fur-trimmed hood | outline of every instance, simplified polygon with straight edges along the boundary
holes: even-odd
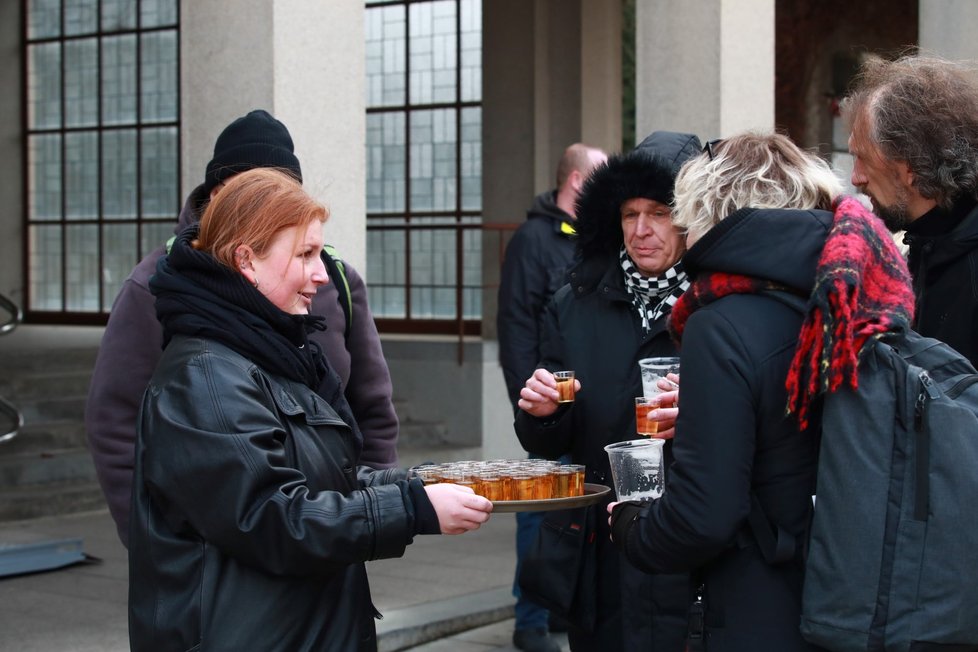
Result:
[[[583,260],[595,255],[610,254],[617,255],[623,242],[623,236],[620,224],[620,207],[624,201],[634,198],[647,198],[666,204],[672,204],[675,178],[684,162],[701,151],[702,146],[697,136],[685,133],[655,131],[628,154],[613,156],[604,164],[595,169],[584,184],[576,204],[576,228],[578,235],[578,253]]]

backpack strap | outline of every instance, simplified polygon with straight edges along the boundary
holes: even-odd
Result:
[[[751,507],[748,519],[749,526],[759,549],[766,563],[770,565],[775,565],[787,562],[793,559],[798,551],[797,539],[779,525],[773,527],[764,510],[756,493],[751,491]]]
[[[352,294],[348,279],[345,272],[345,264],[338,256],[336,249],[331,244],[326,244],[323,249],[322,256],[329,277],[337,284],[338,300],[344,315],[346,323],[345,339],[348,340],[353,321]]]

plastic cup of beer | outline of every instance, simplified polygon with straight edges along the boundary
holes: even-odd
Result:
[[[566,403],[575,401],[575,374],[573,370],[555,371],[554,375],[557,385],[557,390],[559,394],[558,403]]]
[[[615,443],[605,446],[605,450],[608,454],[617,498],[621,501],[651,499],[660,498],[664,489],[663,447],[665,442],[661,439],[639,439]]]
[[[654,410],[658,408],[660,403],[659,395],[649,396],[635,397],[636,430],[638,435],[645,437],[655,437],[658,432],[658,421],[654,419],[649,418],[649,414]]]
[[[658,382],[664,379],[676,388],[679,386],[667,378],[667,374],[679,374],[680,368],[680,359],[676,357],[653,357],[639,360],[639,364],[643,388],[643,396],[649,397],[666,391],[659,387]]]

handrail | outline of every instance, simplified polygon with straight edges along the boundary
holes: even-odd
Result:
[[[0,412],[3,416],[14,424],[14,428],[4,433],[0,433],[0,443],[12,440],[18,433],[24,424],[23,416],[17,407],[0,395]],[[22,321],[23,315],[20,307],[0,293],[0,308],[10,314],[10,318],[0,325],[0,335],[10,334]]]
[[[8,320],[0,325],[0,335],[8,334],[12,331],[22,322],[23,314],[19,306],[0,293],[0,309],[7,312],[10,316]]]

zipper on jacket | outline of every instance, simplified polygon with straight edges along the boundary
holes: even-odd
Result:
[[[927,520],[929,499],[929,439],[927,431],[923,427],[926,413],[928,400],[937,400],[941,395],[940,390],[926,371],[922,370],[917,374],[922,386],[915,405],[914,423],[915,427],[915,475],[914,520],[923,521]]]

